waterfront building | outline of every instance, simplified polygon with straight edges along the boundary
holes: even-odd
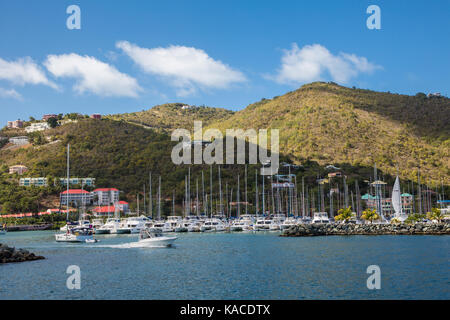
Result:
[[[404,193],[401,195],[402,209],[403,212],[408,215],[412,213],[413,198],[412,194]],[[392,215],[394,212],[392,205],[392,198],[381,198],[381,204],[383,215],[388,216]],[[367,208],[373,210],[377,208],[377,204],[378,200],[377,197],[373,196],[369,194],[366,194],[361,197],[362,200],[364,200]]]
[[[19,181],[19,185],[22,186],[30,186],[45,187],[48,185],[47,182],[47,178],[43,177],[34,178],[28,177],[26,178],[21,178]]]
[[[109,205],[115,203],[119,201],[119,190],[115,188],[100,188],[93,190],[92,193],[95,204],[102,205]]]
[[[28,169],[26,166],[22,165],[16,165],[9,167],[9,174],[13,174],[16,173],[20,175],[21,175],[29,170]]]
[[[60,193],[60,201],[61,205],[67,205],[67,201],[71,204],[78,206],[83,205],[88,205],[92,203],[92,194],[89,192],[85,190],[79,189],[70,189],[70,190]]]

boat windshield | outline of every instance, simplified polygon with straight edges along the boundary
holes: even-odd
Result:
[[[144,229],[140,231],[140,238],[141,240],[150,238],[161,237],[162,235],[162,233],[158,231],[154,230],[151,231]]]

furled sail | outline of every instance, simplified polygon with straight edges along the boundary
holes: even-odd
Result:
[[[395,212],[395,216],[397,216],[401,214],[401,207],[400,196],[401,198],[400,190],[400,186],[399,177],[397,176],[395,181],[392,193],[392,205]]]

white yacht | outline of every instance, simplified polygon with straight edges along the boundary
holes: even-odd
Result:
[[[120,219],[118,218],[108,218],[105,224],[100,227],[101,228],[95,229],[95,233],[98,234],[116,234],[118,229],[120,225]]]
[[[165,224],[165,221],[161,220],[155,220],[157,221],[153,221],[151,228],[151,230],[156,231],[160,231],[161,233],[163,229]]]
[[[286,219],[286,216],[283,214],[275,214],[272,218],[272,222],[270,226],[269,225],[269,230],[275,231],[281,229],[281,226]]]
[[[298,222],[296,218],[292,217],[289,217],[283,221],[280,226],[280,229],[283,230],[287,229],[293,226],[298,224]]]
[[[314,212],[313,215],[312,223],[330,223],[330,221],[328,217],[328,213],[326,212]]]
[[[201,231],[204,232],[221,232],[226,230],[226,226],[223,222],[222,220],[216,218],[212,218],[206,220],[201,227]]]
[[[134,234],[139,233],[144,229],[147,227],[151,220],[144,216],[140,216],[138,217],[131,217],[127,219],[123,220],[120,226],[117,231],[117,233],[121,234],[128,233]]]
[[[259,218],[254,225],[254,230],[257,231],[267,231],[270,229],[270,225],[274,222],[271,219]]]
[[[203,222],[199,220],[193,220],[195,221],[191,221],[191,222],[188,226],[188,232],[199,232],[201,231],[201,227],[203,224]]]
[[[103,224],[103,219],[93,219],[92,224],[93,229],[96,230],[102,227],[104,223]]]
[[[162,229],[163,232],[175,232],[176,229],[180,224],[182,220],[180,216],[168,216],[166,221]]]
[[[230,226],[230,231],[248,231],[253,230],[254,219],[253,218],[251,215],[243,215],[238,219],[233,221]]]
[[[120,221],[118,228],[116,230],[116,234],[129,234],[131,233],[131,229],[128,226],[128,219],[124,218],[123,217]]]
[[[68,230],[68,226],[69,228],[78,227],[89,227],[91,224],[89,220],[80,220],[73,223],[69,222],[64,226],[60,228],[60,231],[66,232]]]

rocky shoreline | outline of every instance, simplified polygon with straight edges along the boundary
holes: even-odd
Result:
[[[22,249],[15,249],[14,247],[10,247],[4,244],[0,244],[0,264],[3,263],[21,262],[45,259],[43,256],[35,255],[34,253],[30,253],[28,250]]]
[[[450,234],[450,223],[428,224],[418,223],[413,225],[403,224],[306,224],[293,226],[283,232],[280,236],[289,237],[323,236],[342,235],[446,235]]]

